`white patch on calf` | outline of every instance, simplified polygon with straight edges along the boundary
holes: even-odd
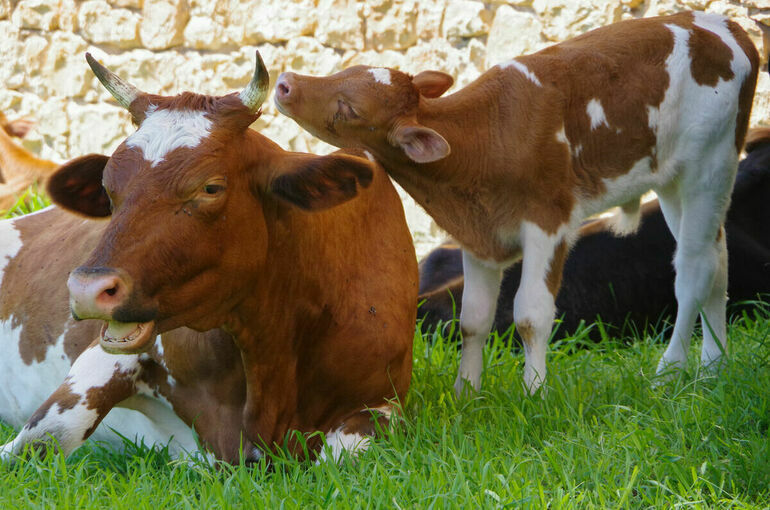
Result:
[[[528,69],[525,65],[518,61],[514,59],[498,65],[501,69],[505,69],[509,67],[512,67],[516,69],[532,82],[538,86],[542,86],[542,84],[534,73]]]
[[[193,148],[198,146],[203,139],[209,135],[212,123],[205,112],[188,110],[158,110],[152,104],[146,113],[146,117],[137,131],[126,139],[126,145],[132,148],[136,147],[141,149],[145,159],[151,162],[152,166],[156,166],[163,161],[167,154],[176,149],[182,147]]]
[[[595,130],[602,125],[609,127],[604,110],[601,103],[598,99],[591,99],[587,105],[586,110],[591,122],[591,130]]]
[[[15,219],[9,219],[0,221],[0,285],[2,281],[5,268],[10,260],[14,258],[22,248],[21,233],[15,228]]]
[[[391,71],[386,68],[373,68],[368,70],[368,71],[374,78],[376,82],[388,85],[392,85],[391,78]]]

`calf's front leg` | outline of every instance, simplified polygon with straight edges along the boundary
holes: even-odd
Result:
[[[140,370],[139,355],[115,355],[104,352],[96,340],[76,359],[63,383],[37,410],[14,439],[0,447],[0,459],[7,460],[22,453],[25,445],[30,444],[46,449],[58,443],[59,450],[66,456],[80,446],[94,431],[100,422],[115,405],[136,393],[135,381]]]
[[[454,388],[457,396],[461,396],[466,390],[466,385],[476,391],[480,390],[480,380],[483,364],[483,346],[489,335],[493,320],[502,277],[502,268],[478,259],[466,250],[463,250],[463,267],[465,283],[462,296],[462,307],[460,317],[460,325],[463,339],[460,365]]]
[[[525,222],[522,226],[521,235],[523,252],[522,273],[520,284],[515,297],[513,313],[517,331],[522,339],[525,355],[524,384],[531,395],[545,382],[547,344],[552,329],[555,310],[555,300],[561,281],[562,272],[568,249],[566,239],[558,234],[550,235],[535,224]]]

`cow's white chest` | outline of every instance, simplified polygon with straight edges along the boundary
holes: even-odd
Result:
[[[155,166],[162,162],[168,154],[174,150],[182,147],[193,148],[198,146],[210,133],[212,122],[205,112],[193,110],[158,110],[152,105],[146,113],[146,117],[137,131],[126,139],[126,146],[133,148],[140,148],[145,158]]]

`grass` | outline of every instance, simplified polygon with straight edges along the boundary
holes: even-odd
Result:
[[[413,384],[404,404],[404,414],[387,437],[380,438],[358,459],[345,458],[339,465],[302,463],[280,455],[267,464],[210,467],[171,461],[165,451],[130,445],[125,455],[90,443],[67,459],[54,455],[0,466],[0,508],[270,508],[478,508],[653,508],[688,506],[703,508],[767,508],[770,503],[770,314],[765,309],[751,315],[746,313],[730,326],[731,355],[718,379],[697,372],[699,341],[691,350],[691,372],[664,386],[652,387],[652,375],[663,348],[662,335],[647,336],[632,343],[609,339],[599,344],[585,343],[582,332],[552,344],[546,395],[526,396],[521,381],[522,355],[497,336],[485,350],[483,391],[474,398],[456,400],[451,390],[458,363],[458,350],[438,334],[416,331]],[[0,425],[0,443],[13,437],[12,429]]]

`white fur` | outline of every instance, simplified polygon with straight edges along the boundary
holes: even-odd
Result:
[[[156,166],[164,160],[167,154],[176,149],[183,147],[193,148],[198,146],[203,139],[209,135],[212,123],[205,112],[188,110],[159,110],[152,104],[146,112],[146,117],[137,131],[125,140],[128,147],[141,149],[145,159],[151,162],[152,166]]]
[[[570,147],[570,143],[566,135],[566,134],[564,126],[563,124],[561,128],[556,134],[556,140],[568,146],[569,149]]]
[[[498,65],[501,69],[505,69],[511,67],[515,68],[520,72],[532,82],[538,86],[543,86],[535,74],[531,71],[522,63],[514,59]]]
[[[603,107],[598,99],[591,99],[587,104],[586,110],[591,122],[591,130],[594,130],[601,126],[609,127]]]
[[[359,433],[343,433],[341,428],[326,434],[325,443],[318,458],[318,462],[324,462],[331,460],[335,462],[339,462],[344,451],[348,451],[351,454],[356,454],[364,451],[368,448],[371,441],[371,437],[367,435],[363,435]]]
[[[480,389],[480,378],[483,367],[483,346],[489,334],[494,317],[499,289],[502,278],[502,266],[483,261],[477,258],[464,248],[463,252],[463,268],[465,285],[463,290],[460,323],[464,335],[460,365],[454,387],[456,394],[461,395],[465,390],[466,383],[474,390]]]
[[[391,71],[386,68],[373,68],[368,70],[368,71],[373,77],[376,82],[386,85],[392,85],[391,76]]]

